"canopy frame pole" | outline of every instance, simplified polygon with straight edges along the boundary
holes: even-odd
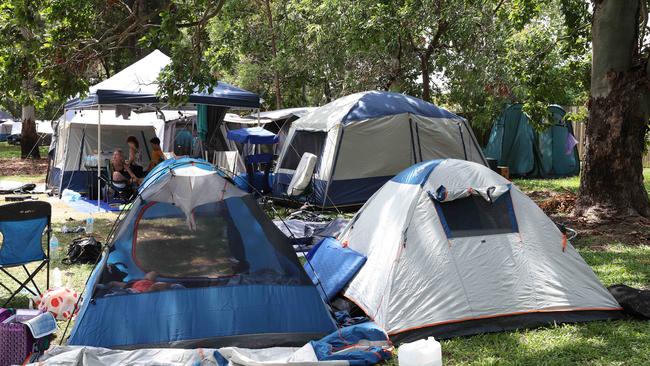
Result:
[[[60,172],[60,176],[58,188],[58,198],[60,199],[62,196],[62,191],[63,177],[67,163],[67,148],[69,141],[69,133],[67,138],[66,137],[66,142],[63,153],[63,168]],[[69,129],[66,129],[67,120],[67,116],[68,110],[64,108],[63,123],[63,131],[69,132]],[[59,132],[61,131],[60,124],[57,128],[57,141],[60,136]],[[58,152],[59,151],[55,151],[55,164],[57,160]],[[59,140],[57,143],[57,149],[62,148],[58,146]],[[84,151],[83,150],[83,146],[79,147]]]
[[[100,212],[101,188],[101,116],[102,114],[101,103],[98,107],[98,138],[97,161],[97,212]]]

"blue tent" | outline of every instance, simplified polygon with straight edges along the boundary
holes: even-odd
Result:
[[[251,127],[249,128],[243,128],[235,130],[228,131],[227,138],[241,144],[273,144],[277,143],[279,139],[277,135],[261,127]]]
[[[110,242],[109,249],[91,275],[68,344],[128,349],[150,347],[213,347],[232,345],[255,348],[282,345],[300,345],[334,331],[336,326],[318,292],[302,268],[292,248],[290,240],[278,230],[259,207],[252,196],[240,190],[211,165],[204,161],[187,158],[163,162],[147,176],[130,211],[120,223]]]
[[[89,88],[89,95],[83,99],[74,99],[66,103],[65,109],[79,109],[95,107],[99,105],[129,105],[156,104],[161,102],[158,96],[158,78],[162,69],[171,63],[171,59],[159,50],[155,50],[148,55],[109,78]],[[189,96],[189,103],[218,106],[248,108],[260,108],[260,99],[258,95],[223,82],[219,82],[211,91],[197,91]]]

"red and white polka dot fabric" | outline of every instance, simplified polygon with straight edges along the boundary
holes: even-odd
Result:
[[[58,320],[67,320],[76,314],[77,310],[75,307],[79,295],[76,291],[63,287],[47,290],[43,295],[34,297],[33,299],[35,307],[42,311],[47,311],[53,314],[54,317]]]

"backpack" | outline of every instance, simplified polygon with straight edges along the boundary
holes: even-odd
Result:
[[[87,237],[80,237],[73,240],[68,249],[67,257],[61,261],[65,264],[86,264],[90,263],[95,264],[101,255],[102,251],[102,247],[101,242],[99,242],[92,236]]]

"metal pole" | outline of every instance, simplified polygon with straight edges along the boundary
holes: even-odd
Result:
[[[63,160],[62,168],[60,172],[60,176],[58,188],[58,196],[59,200],[62,196],[63,184],[63,177],[67,164],[67,148],[69,141],[68,142],[69,133],[68,135],[69,129],[66,129],[67,121],[67,114],[68,110],[64,109],[63,129],[67,135],[65,147],[59,146],[62,138],[58,132],[57,135],[57,149],[55,152],[55,165],[57,161],[56,159],[59,155],[59,149],[63,148],[63,154],[61,155]],[[83,145],[79,148],[83,151]],[[58,131],[60,132],[61,130],[59,127]]]
[[[98,112],[98,139],[97,162],[97,185],[98,183],[97,190],[97,212],[100,212],[101,187],[101,115],[102,111],[101,108],[101,104],[98,107],[99,114]]]

